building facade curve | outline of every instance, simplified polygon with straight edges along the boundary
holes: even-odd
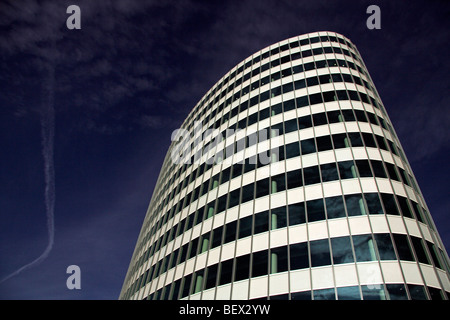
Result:
[[[446,299],[450,298],[449,258],[388,115],[359,53],[349,39],[337,33],[324,31],[307,34],[281,41],[254,54],[235,66],[207,92],[189,114],[179,130],[172,135],[172,141],[161,169],[119,298],[136,300],[199,299],[275,299],[308,300],[331,299],[343,300]]]

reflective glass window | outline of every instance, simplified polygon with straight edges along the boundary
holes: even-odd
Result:
[[[305,223],[306,222],[305,213],[305,206],[304,202],[300,202],[302,203],[297,203],[289,205],[288,207],[289,221],[289,225],[293,225]]]
[[[310,242],[311,264],[312,267],[316,267],[320,266],[329,265],[331,264],[330,251],[328,240],[329,239],[322,239],[324,240],[320,240],[312,241]]]
[[[354,260],[351,243],[350,238],[351,237],[345,236],[343,237],[337,237],[331,238],[331,244],[333,256],[333,263],[336,264],[349,263],[354,262]]]

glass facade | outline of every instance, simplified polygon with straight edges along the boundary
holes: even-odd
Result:
[[[159,176],[120,295],[119,299],[266,299],[321,300],[448,299],[450,294],[449,259],[388,116],[356,47],[344,36],[331,32],[318,32],[288,39],[261,50],[240,63],[214,85],[194,108],[173,138]]]

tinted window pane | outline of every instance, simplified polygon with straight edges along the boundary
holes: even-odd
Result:
[[[376,260],[374,247],[373,245],[373,241],[371,235],[355,235],[357,236],[352,236],[355,252],[355,254],[357,262],[368,261],[372,261]]]
[[[288,259],[287,248],[288,247],[284,246],[282,247],[274,248],[270,249],[270,273],[274,273],[283,272],[288,270]]]
[[[356,165],[358,169],[359,175],[361,177],[372,177],[372,174],[368,160],[355,160]]]
[[[408,288],[412,300],[427,300],[427,296],[424,287],[420,285],[416,285],[408,284]]]
[[[348,216],[352,216],[365,215],[366,213],[363,200],[361,194],[355,194],[351,195],[345,195],[345,201],[346,203]]]
[[[274,230],[274,229],[286,227],[287,223],[287,217],[286,206],[282,206],[277,208],[271,209],[271,220],[270,218],[271,229]]]
[[[343,201],[342,196],[338,196],[334,197],[329,197],[325,198],[327,213],[328,220],[329,219],[338,218],[347,216],[345,214],[345,210]]]
[[[321,136],[323,137],[318,137],[316,138],[318,151],[323,151],[330,150],[332,149],[332,145],[330,136]]]
[[[315,141],[314,143],[314,138],[309,138],[311,139],[303,140],[301,142],[301,149],[302,155],[304,155],[316,152]]]
[[[363,300],[384,300],[387,298],[386,297],[383,286],[378,284],[373,284],[375,285],[365,285],[361,286],[361,288],[363,295]]]
[[[374,234],[374,236],[378,250],[379,255],[381,260],[396,260],[396,257],[394,249],[392,243],[391,238],[389,234]]]
[[[363,146],[362,138],[361,137],[360,133],[356,132],[350,132],[352,133],[348,133],[348,135],[350,139],[352,147],[359,147]]]
[[[271,177],[271,193],[274,193],[285,190],[286,188],[286,184],[285,175],[286,174],[282,173]]]
[[[299,144],[298,142],[294,142],[286,145],[286,157],[287,159],[298,156],[300,155],[300,151]]]
[[[298,130],[297,121],[297,119],[292,119],[285,122],[285,133],[293,132],[294,131]]]
[[[312,127],[312,122],[311,117],[312,116],[308,115],[306,116],[305,116],[298,118],[298,121],[299,129],[303,129],[307,128]]]
[[[305,223],[306,222],[305,215],[305,210],[304,201],[300,203],[292,204],[288,206],[289,220],[289,225],[293,225]]]
[[[311,266],[314,267],[322,266],[331,264],[330,251],[329,246],[328,239],[322,239],[324,240],[311,241],[310,243],[311,261]]]
[[[239,239],[246,237],[251,235],[252,229],[253,216],[248,216],[244,218],[241,218],[239,221]]]
[[[313,118],[314,126],[324,125],[327,124],[327,120],[326,115],[325,113],[316,113],[318,114],[313,114]]]
[[[247,185],[242,188],[242,203],[246,202],[253,199],[254,188],[254,184],[252,183],[248,185]]]
[[[290,270],[293,270],[307,268],[309,267],[308,251],[308,247],[306,242],[295,244],[289,246],[290,254]]]
[[[262,180],[256,181],[256,198],[262,197],[268,195],[269,193],[269,178],[267,178]]]
[[[290,189],[302,186],[303,185],[302,178],[302,171],[300,170],[293,170],[295,171],[291,171],[287,172],[287,181],[288,189]]]
[[[427,264],[430,264],[430,261],[428,259],[423,243],[423,241],[419,238],[412,236],[411,235],[411,239],[414,249],[414,250],[419,261],[419,262]]]
[[[388,194],[382,193],[381,196],[385,211],[386,214],[390,214],[399,215],[399,214],[395,201],[394,197],[392,194]]]
[[[408,201],[406,198],[399,196],[397,196],[397,199],[402,212],[405,217],[407,217],[412,218],[413,216],[411,210],[409,206]]]
[[[365,193],[364,195],[367,205],[369,214],[383,214],[383,211],[380,200],[379,199],[378,193]]]
[[[313,292],[314,300],[336,300],[335,294],[335,290],[331,288],[332,289],[326,289],[314,290]]]
[[[257,252],[253,253],[252,272],[252,277],[262,276],[263,275],[267,275],[268,273],[268,250],[264,250]]]
[[[320,177],[319,170],[318,166],[314,166],[312,167],[304,168],[303,170],[305,185],[315,184],[316,183],[320,183]]]
[[[225,233],[225,238],[224,243],[227,243],[235,240],[236,238],[236,233],[237,221],[234,221],[226,224]]]
[[[409,242],[406,235],[399,234],[395,234],[393,235],[395,244],[396,245],[400,260],[413,261],[414,261]]]
[[[406,290],[403,284],[386,284],[386,288],[390,298],[390,300],[408,300]]]
[[[374,173],[375,177],[387,178],[383,165],[381,161],[371,160],[370,160]]]
[[[339,179],[336,163],[331,163],[327,164],[324,164],[320,166],[322,177],[322,181],[325,182],[330,181],[334,181]]]
[[[236,258],[235,273],[235,279],[233,280],[237,281],[249,278],[249,274],[250,256],[248,253],[247,255],[241,256]]]
[[[341,237],[331,238],[331,243],[333,255],[333,263],[336,264],[347,263],[354,262],[354,260],[351,243],[350,241],[350,237],[346,236],[345,237]]]
[[[308,222],[318,221],[323,220],[325,220],[325,213],[324,208],[323,199],[319,199],[317,200],[313,200],[306,202],[308,218]]]
[[[263,211],[265,212],[262,212],[255,214],[254,228],[254,232],[255,234],[264,232],[269,230],[269,221],[268,223],[269,216],[269,212],[267,211]]]
[[[222,226],[213,230],[213,236],[212,241],[211,248],[214,248],[220,245],[221,243],[222,238],[223,226]]]
[[[360,300],[361,298],[359,288],[358,286],[352,286],[348,287],[339,287],[337,288],[338,300]]]
[[[227,260],[221,263],[220,281],[220,285],[231,283],[232,272],[233,268],[233,259],[229,259],[231,260]]]
[[[339,171],[341,179],[357,178],[356,177],[355,170],[353,161],[344,161],[338,163]]]
[[[336,134],[332,135],[332,137],[335,150],[336,149],[349,147],[350,146],[348,140],[348,139],[345,133],[340,133],[342,134]]]
[[[208,289],[213,287],[216,286],[217,272],[218,268],[218,264],[214,264],[214,265],[208,267],[207,270],[207,277],[205,289]]]

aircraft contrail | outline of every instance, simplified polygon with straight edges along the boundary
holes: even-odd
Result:
[[[48,69],[48,78],[44,81],[42,89],[41,124],[41,136],[42,152],[44,163],[45,192],[45,204],[47,221],[48,241],[47,247],[39,257],[27,264],[23,266],[1,280],[0,284],[24,271],[37,265],[46,259],[53,247],[54,241],[54,219],[55,197],[55,183],[54,160],[54,138],[55,124],[54,97],[55,73],[54,66],[49,62]]]

